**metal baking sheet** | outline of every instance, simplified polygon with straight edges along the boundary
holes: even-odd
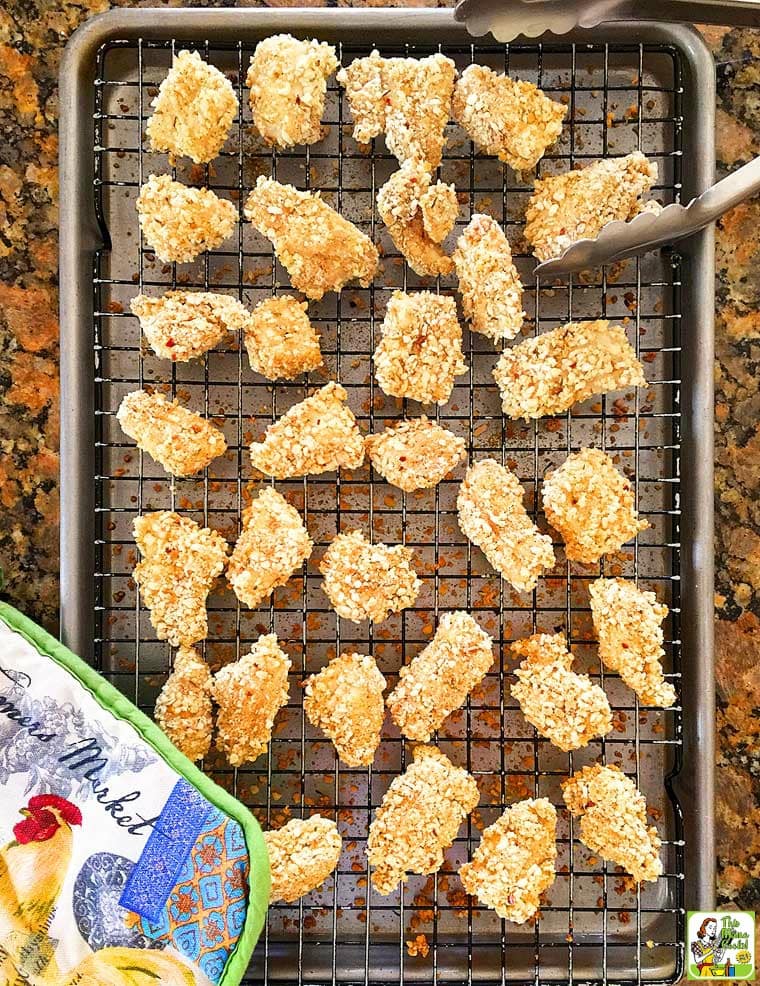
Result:
[[[304,515],[317,547],[305,570],[259,611],[242,610],[228,590],[212,595],[206,657],[214,667],[238,657],[260,633],[275,629],[293,661],[290,703],[279,717],[269,755],[236,772],[214,756],[204,766],[213,777],[247,803],[266,827],[317,809],[337,819],[345,841],[337,875],[296,905],[273,907],[249,972],[251,982],[673,982],[682,974],[684,910],[711,905],[714,879],[712,797],[711,491],[712,243],[709,231],[672,251],[564,282],[536,283],[522,234],[522,216],[532,182],[478,152],[453,124],[440,173],[461,191],[460,229],[476,210],[490,213],[506,226],[526,288],[527,332],[542,332],[570,319],[604,317],[623,320],[648,373],[648,388],[590,400],[562,417],[525,424],[504,420],[491,374],[497,355],[490,341],[464,330],[469,373],[458,381],[450,402],[431,415],[465,439],[471,459],[494,456],[518,472],[539,525],[546,528],[537,492],[543,473],[585,443],[605,447],[633,480],[640,510],[653,526],[602,568],[559,562],[532,594],[515,594],[457,529],[455,500],[462,469],[434,490],[404,495],[367,469],[276,484]],[[136,558],[130,525],[140,511],[175,507],[235,539],[251,473],[246,446],[267,424],[329,377],[341,380],[362,427],[371,432],[421,406],[384,397],[373,378],[370,361],[389,291],[424,286],[395,253],[373,205],[378,188],[397,166],[380,138],[364,151],[351,138],[350,114],[332,78],[321,143],[278,154],[263,146],[252,130],[244,76],[257,40],[281,30],[334,42],[344,64],[378,46],[383,54],[421,56],[441,49],[462,68],[474,60],[536,83],[571,107],[562,140],[539,164],[542,175],[641,148],[661,167],[656,195],[665,203],[700,193],[712,180],[713,61],[694,31],[637,24],[541,43],[475,45],[447,11],[373,10],[117,11],[92,21],[71,41],[62,70],[62,628],[64,639],[149,713],[170,666],[170,649],[156,639],[130,577]],[[326,373],[275,387],[252,372],[237,342],[191,364],[170,366],[147,350],[128,302],[139,290],[154,294],[175,286],[229,292],[250,305],[290,286],[268,243],[242,221],[236,238],[190,265],[162,265],[141,241],[134,205],[141,180],[170,168],[143,140],[150,102],[177,48],[194,47],[236,82],[242,112],[222,155],[207,169],[178,164],[177,178],[204,183],[241,204],[260,173],[316,190],[376,239],[384,253],[382,272],[368,290],[348,289],[309,305],[326,354]],[[477,777],[482,796],[477,815],[466,822],[437,877],[412,877],[403,892],[384,899],[370,890],[364,848],[370,815],[409,754],[389,723],[373,768],[353,771],[338,765],[332,747],[302,716],[300,682],[343,648],[374,653],[389,682],[431,634],[441,611],[465,607],[495,636],[499,658],[484,684],[438,734],[440,747]],[[535,924],[506,924],[464,896],[455,871],[506,804],[532,794],[550,797],[560,810],[558,877]],[[539,629],[566,629],[581,667],[603,683],[614,710],[615,728],[607,738],[568,756],[536,736],[511,699],[509,641]],[[583,846],[562,804],[559,783],[568,773],[597,758],[623,766],[644,790],[663,838],[664,876],[637,891]],[[669,604],[666,666],[681,699],[674,711],[640,710],[633,694],[598,664],[585,587],[600,572],[635,578]],[[317,561],[336,531],[353,527],[414,549],[425,585],[416,606],[374,628],[337,621],[321,590]],[[126,439],[113,416],[124,393],[146,384],[158,386],[222,423],[231,451],[199,478],[174,481]],[[409,956],[406,942],[425,934],[429,956]],[[444,278],[434,289],[452,292],[456,283]]]

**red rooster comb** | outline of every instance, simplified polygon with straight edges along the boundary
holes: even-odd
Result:
[[[28,805],[22,812],[26,817],[15,825],[13,831],[18,844],[27,844],[33,841],[42,842],[52,838],[60,827],[59,817],[70,825],[82,825],[82,814],[78,807],[64,798],[54,794],[34,795],[29,801]],[[49,809],[56,809],[58,817]]]

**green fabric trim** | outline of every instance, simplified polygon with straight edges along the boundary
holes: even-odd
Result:
[[[0,620],[25,639],[41,654],[63,667],[87,689],[102,708],[131,725],[145,741],[178,773],[199,789],[209,801],[239,823],[243,830],[250,859],[251,880],[246,921],[237,944],[228,961],[218,986],[238,986],[246,971],[251,955],[261,933],[267,913],[270,885],[270,876],[268,854],[262,832],[255,818],[240,802],[204,774],[171,743],[159,727],[95,670],[56,639],[9,604],[0,601]]]

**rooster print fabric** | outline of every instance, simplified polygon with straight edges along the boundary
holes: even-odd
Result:
[[[0,620],[0,983],[56,986],[218,986],[245,926],[249,899],[250,862],[244,829],[169,765],[130,723],[110,713],[78,679]]]

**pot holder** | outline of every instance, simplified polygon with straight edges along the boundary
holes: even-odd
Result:
[[[42,986],[236,986],[242,978],[265,919],[269,890],[268,858],[262,834],[251,813],[180,754],[157,727],[108,682],[65,647],[9,605],[0,602],[0,982]]]

